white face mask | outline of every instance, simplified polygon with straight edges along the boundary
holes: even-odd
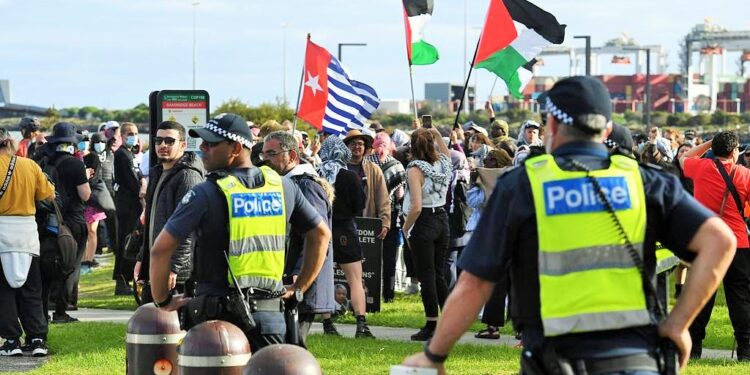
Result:
[[[102,142],[94,144],[94,149],[97,153],[101,153],[105,151],[106,145],[104,142]]]
[[[55,150],[58,152],[62,152],[66,153],[73,154],[75,150],[74,146],[72,144],[68,144],[62,143],[64,144],[59,144],[57,145]]]

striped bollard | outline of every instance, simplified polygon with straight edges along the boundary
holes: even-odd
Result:
[[[126,373],[133,375],[151,374],[162,375],[177,375],[177,346],[180,340],[185,336],[185,332],[181,330],[177,313],[164,311],[155,307],[152,302],[139,307],[128,322],[126,337]]]
[[[216,320],[211,320],[199,324],[189,330],[178,349],[178,362],[180,374],[185,375],[204,375],[208,374],[241,375],[251,355],[250,345],[244,333],[236,326],[228,322]]]

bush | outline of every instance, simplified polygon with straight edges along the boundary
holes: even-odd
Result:
[[[691,117],[688,121],[688,125],[691,126],[705,126],[711,124],[711,118],[710,114],[702,113]]]

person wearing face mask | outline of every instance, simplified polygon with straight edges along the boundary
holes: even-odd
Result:
[[[80,262],[84,254],[86,243],[86,222],[84,216],[85,207],[91,192],[84,163],[73,156],[77,144],[82,140],[82,136],[76,133],[76,128],[72,123],[62,122],[55,125],[51,136],[46,137],[47,142],[44,152],[45,156],[41,162],[42,168],[54,184],[64,223],[69,227],[77,244],[77,266],[73,272],[62,279],[51,280],[45,277],[43,292],[43,300],[45,304],[45,315],[47,310],[46,303],[53,284],[58,284],[57,292],[54,298],[55,307],[51,323],[66,323],[78,321],[65,312],[69,307],[75,308],[77,301],[77,288],[80,271]],[[42,232],[41,238],[55,236],[56,225],[53,220],[48,220],[44,225],[39,227]],[[53,211],[47,218],[56,216]]]
[[[98,267],[99,263],[94,260],[96,250],[98,246],[98,237],[97,232],[100,221],[107,219],[107,214],[103,210],[89,202],[84,212],[87,228],[87,244],[82,263],[83,270]],[[86,153],[83,157],[89,179],[90,184],[96,183],[101,180],[102,172],[101,167],[107,156],[105,152],[106,144],[105,140],[101,134],[97,133],[91,136],[89,142],[83,141],[79,143],[79,149],[85,146]],[[105,190],[104,194],[109,194]]]
[[[129,295],[133,293],[129,284],[132,280],[134,264],[134,260],[128,260],[123,257],[125,237],[133,231],[137,225],[143,210],[141,190],[145,185],[146,181],[133,159],[139,150],[138,141],[138,129],[135,124],[127,122],[122,124],[120,130],[123,141],[123,145],[115,152],[114,163],[115,201],[117,220],[117,245],[115,249],[115,262],[113,276],[116,282],[115,295]]]

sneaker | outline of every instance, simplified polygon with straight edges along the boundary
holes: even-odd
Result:
[[[114,294],[117,296],[129,296],[133,295],[133,291],[129,284],[129,283],[126,282],[121,280],[117,280]]]
[[[375,337],[371,332],[369,328],[366,323],[358,323],[357,326],[355,334],[355,338],[372,338],[374,339]]]
[[[48,349],[45,340],[38,338],[34,338],[28,346],[29,346],[32,356],[37,357],[43,357],[48,355]]]
[[[66,313],[53,313],[53,317],[51,322],[54,324],[62,324],[76,322],[80,321],[76,318],[72,317]]]
[[[98,262],[95,259],[89,262],[89,266],[92,268],[96,268],[100,267],[100,263]]]
[[[323,330],[325,335],[340,336],[340,335],[332,321],[324,321],[323,324]]]
[[[434,331],[430,330],[426,328],[421,328],[417,333],[411,336],[411,340],[414,341],[426,341],[433,337]]]
[[[411,283],[407,288],[405,292],[405,294],[410,295],[412,295],[420,293],[420,289],[418,283]]]
[[[0,348],[0,356],[22,356],[23,354],[21,347],[20,340],[7,340]]]

